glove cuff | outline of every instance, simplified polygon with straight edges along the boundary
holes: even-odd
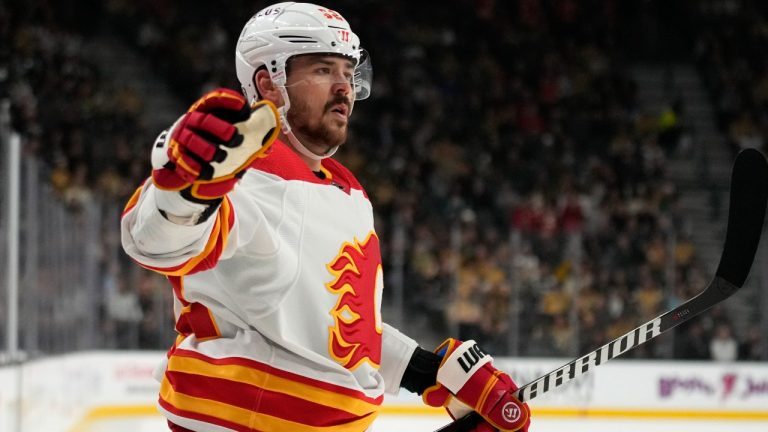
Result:
[[[488,363],[492,363],[492,357],[482,351],[474,340],[469,340],[454,347],[453,351],[447,351],[437,375],[437,381],[442,384],[450,391],[455,394],[459,392],[473,375],[484,365]]]
[[[155,202],[159,212],[168,220],[176,224],[190,226],[195,225],[204,221],[214,213],[221,201],[205,203],[191,201],[182,196],[182,193],[154,188]]]

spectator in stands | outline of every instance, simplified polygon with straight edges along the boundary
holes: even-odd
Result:
[[[108,291],[106,297],[106,313],[107,323],[110,329],[111,339],[116,349],[135,349],[139,347],[139,323],[142,321],[143,315],[136,290],[128,284],[128,282],[121,274],[116,274],[114,280],[116,288]]]
[[[678,336],[675,346],[675,358],[690,360],[703,360],[710,359],[710,349],[707,336],[703,324],[700,320],[693,320],[683,324],[677,332]]]
[[[509,337],[509,323],[511,315],[510,300],[512,288],[504,281],[500,281],[491,285],[488,292],[485,293],[482,310],[483,314],[481,320],[481,335],[482,345],[488,347],[488,352],[508,352],[507,347],[507,341]]]
[[[715,328],[714,333],[709,346],[711,358],[716,361],[726,362],[735,361],[738,357],[738,341],[733,337],[731,326],[727,323],[720,323]]]
[[[750,325],[744,339],[739,345],[739,351],[738,356],[739,360],[754,361],[759,361],[765,358],[766,345],[764,341],[764,337],[759,326],[757,325]]]
[[[672,155],[676,150],[680,141],[683,129],[682,125],[683,107],[682,99],[676,98],[672,103],[661,112],[658,119],[658,142],[664,150],[667,156]]]

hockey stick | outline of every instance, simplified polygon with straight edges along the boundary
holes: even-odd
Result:
[[[588,372],[592,369],[689,320],[728,298],[743,285],[749,273],[760,240],[768,198],[768,164],[764,156],[756,149],[745,149],[738,154],[732,168],[728,222],[724,247],[715,276],[701,293],[677,307],[623,335],[592,352],[576,359],[521,387],[514,393],[521,402],[528,402]],[[439,429],[434,432],[467,432],[481,422],[483,417],[473,412]]]

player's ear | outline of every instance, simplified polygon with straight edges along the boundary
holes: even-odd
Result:
[[[284,103],[283,98],[281,93],[270,77],[269,72],[263,68],[257,71],[254,76],[254,83],[258,92],[262,99],[268,100],[274,103],[278,107],[283,106]]]

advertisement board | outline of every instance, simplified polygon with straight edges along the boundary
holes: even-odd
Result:
[[[699,419],[738,419],[768,423],[768,365],[761,363],[728,363],[615,360],[531,402],[532,409],[537,417],[670,418]],[[154,407],[159,386],[152,373],[164,356],[163,352],[115,352],[85,352],[33,361],[21,365],[0,367],[0,430],[27,432],[46,430],[68,432],[91,431],[89,424],[139,416],[158,416]],[[506,371],[519,383],[529,382],[566,363],[566,359],[525,359],[497,358],[493,364]],[[382,413],[389,415],[444,415],[441,410],[425,407],[419,396],[402,391],[398,397],[386,397]]]

